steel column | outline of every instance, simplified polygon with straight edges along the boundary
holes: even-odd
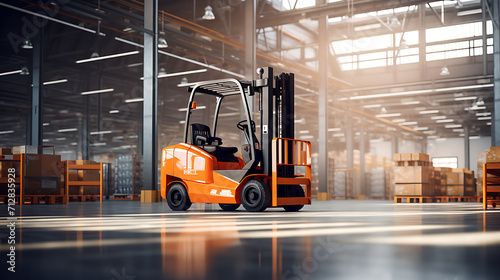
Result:
[[[255,20],[256,10],[256,0],[249,0],[245,2],[245,26],[244,30],[245,56],[245,75],[246,79],[251,80],[255,80],[256,68],[256,46],[255,42],[256,34]]]
[[[485,1],[487,0],[483,0],[481,1],[482,7],[482,49],[483,53],[482,57],[483,75],[487,75],[487,26],[486,22],[487,14],[486,16],[487,12]]]
[[[391,145],[392,153],[393,155],[398,153],[399,143],[398,144],[399,140],[398,137],[394,136],[392,136],[391,141]]]
[[[365,173],[365,157],[366,149],[365,140],[366,142],[365,133],[365,128],[362,121],[362,123],[360,126],[360,131],[359,148],[360,154],[359,152],[360,160],[360,195],[365,195],[367,194],[366,190],[367,190],[366,186]]]
[[[90,96],[86,95],[87,96],[82,96],[83,102],[83,114],[81,132],[81,151],[82,159],[85,160],[89,160],[89,130],[90,108],[89,100]]]
[[[500,30],[494,22],[493,25],[493,39],[494,57],[493,61],[494,65],[494,111],[493,122],[491,127],[492,131],[491,136],[492,142],[492,146],[500,146]],[[500,3],[497,1],[493,1],[492,7],[493,21],[500,22]]]
[[[425,81],[426,75],[426,50],[425,19],[426,19],[425,12],[426,8],[425,7],[426,3],[422,3],[421,5],[420,3],[418,8],[419,14],[419,31],[418,29],[419,35],[419,45],[418,43],[419,51],[419,62],[421,79]]]
[[[30,144],[32,145],[39,146],[43,145],[43,77],[42,79],[43,71],[43,28],[40,28],[38,34],[33,37],[33,58],[32,81],[32,102],[31,125],[31,137]]]
[[[464,124],[464,157],[465,163],[464,167],[470,170],[470,138],[469,140],[470,133],[469,124],[465,123],[467,124]]]
[[[346,116],[345,127],[346,150],[346,160],[347,168],[352,168],[354,167],[353,154],[353,136],[352,121],[350,117],[351,116]]]
[[[143,190],[156,190],[158,181],[158,150],[157,129],[158,125],[157,120],[157,91],[158,79],[157,75],[158,71],[158,48],[157,44],[158,38],[158,0],[144,0],[144,27],[149,30],[152,30],[152,34],[144,33],[144,53],[143,70],[144,74],[143,87],[143,174]]]
[[[328,113],[327,109],[328,103],[328,52],[329,48],[328,35],[328,16],[324,15],[318,18],[318,38],[319,36],[318,57],[319,68],[318,75],[318,87],[319,91],[318,102],[318,150],[319,154],[318,167],[318,176],[319,182],[317,191],[327,193],[328,191],[328,141],[327,137],[328,127]],[[316,0],[317,5],[325,4],[326,0]]]

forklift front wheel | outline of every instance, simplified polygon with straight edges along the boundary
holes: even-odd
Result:
[[[184,211],[190,208],[191,204],[189,197],[185,188],[182,184],[178,183],[174,183],[169,189],[167,196],[167,202],[170,208],[175,211]]]
[[[247,182],[242,190],[241,195],[241,201],[244,207],[247,211],[254,212],[258,212],[263,211],[270,205],[271,199],[271,193],[269,187],[263,182],[255,180],[250,180],[252,181]]]
[[[222,210],[227,211],[234,211],[239,208],[240,204],[219,204],[219,206],[220,206]]]

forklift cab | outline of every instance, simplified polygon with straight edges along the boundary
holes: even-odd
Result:
[[[254,91],[253,86],[249,83],[242,82],[234,79],[225,79],[213,81],[198,83],[189,88],[190,96],[186,113],[184,132],[184,143],[189,143],[203,150],[216,158],[217,164],[213,169],[220,171],[227,170],[226,174],[238,181],[244,176],[254,171],[260,160],[260,147],[259,142],[255,134],[256,130],[255,122],[252,120],[247,99],[247,96],[254,96]],[[235,124],[230,124],[242,131],[246,143],[241,146],[241,158],[234,155],[239,151],[238,147],[231,147],[223,146],[225,140],[217,136],[218,126],[220,121],[219,114],[223,103],[230,100],[234,101],[236,99],[241,101],[244,119]],[[204,119],[204,123],[194,123],[190,121],[193,113],[197,108],[197,98],[201,95],[207,95],[215,98],[215,109],[213,115],[212,130],[206,122],[210,119]]]

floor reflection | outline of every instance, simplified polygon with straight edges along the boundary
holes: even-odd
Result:
[[[110,202],[102,203],[77,203],[62,207],[58,205],[25,206],[20,220],[16,246],[20,279],[36,279],[41,275],[48,279],[112,279],[123,273],[139,279],[274,279],[361,279],[365,278],[388,279],[471,279],[496,277],[500,255],[500,211],[483,211],[479,203],[453,203],[414,205],[396,205],[383,201],[343,201],[317,202],[298,213],[289,213],[274,209],[261,213],[249,213],[244,211],[224,212],[204,205],[187,212],[172,212],[162,204],[149,204],[144,206],[138,202]],[[8,247],[2,234],[0,249],[4,252]],[[5,217],[0,217],[0,226],[4,227],[8,222]]]
[[[225,220],[225,229],[229,225],[233,224],[232,229],[225,230],[221,238],[219,231],[204,231],[200,226],[198,219],[189,217],[184,227],[179,233],[171,233],[166,225],[162,225],[161,230],[161,249],[163,274],[165,278],[173,276],[179,279],[201,279],[207,275],[207,271],[213,261],[217,261],[218,254],[223,251],[231,247],[238,246],[240,242],[236,228],[236,219],[229,220]],[[173,238],[177,242],[170,242]]]

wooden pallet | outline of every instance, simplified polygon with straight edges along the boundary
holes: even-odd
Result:
[[[396,203],[422,203],[443,202],[476,202],[476,198],[472,196],[394,196],[394,202]],[[406,202],[403,202],[403,200],[406,200]]]
[[[82,202],[91,201],[99,201],[101,197],[100,195],[68,195],[68,201],[78,201]]]
[[[61,204],[65,204],[67,203],[65,195],[24,195],[23,198],[23,204],[38,204],[43,200],[45,204],[54,204],[58,203]],[[8,204],[8,199],[7,195],[3,195],[1,196],[0,197],[0,202],[1,200],[4,204]],[[16,204],[20,203],[19,195],[16,195]]]
[[[434,202],[434,197],[428,196],[394,196],[394,203],[425,203]],[[406,200],[405,202],[403,201]]]
[[[436,201],[443,202],[476,202],[476,198],[473,196],[436,196]]]
[[[113,200],[125,200],[140,201],[141,199],[141,195],[139,194],[116,194],[112,195],[114,196]]]
[[[432,164],[430,162],[426,161],[396,161],[395,164],[397,166],[432,166]]]

